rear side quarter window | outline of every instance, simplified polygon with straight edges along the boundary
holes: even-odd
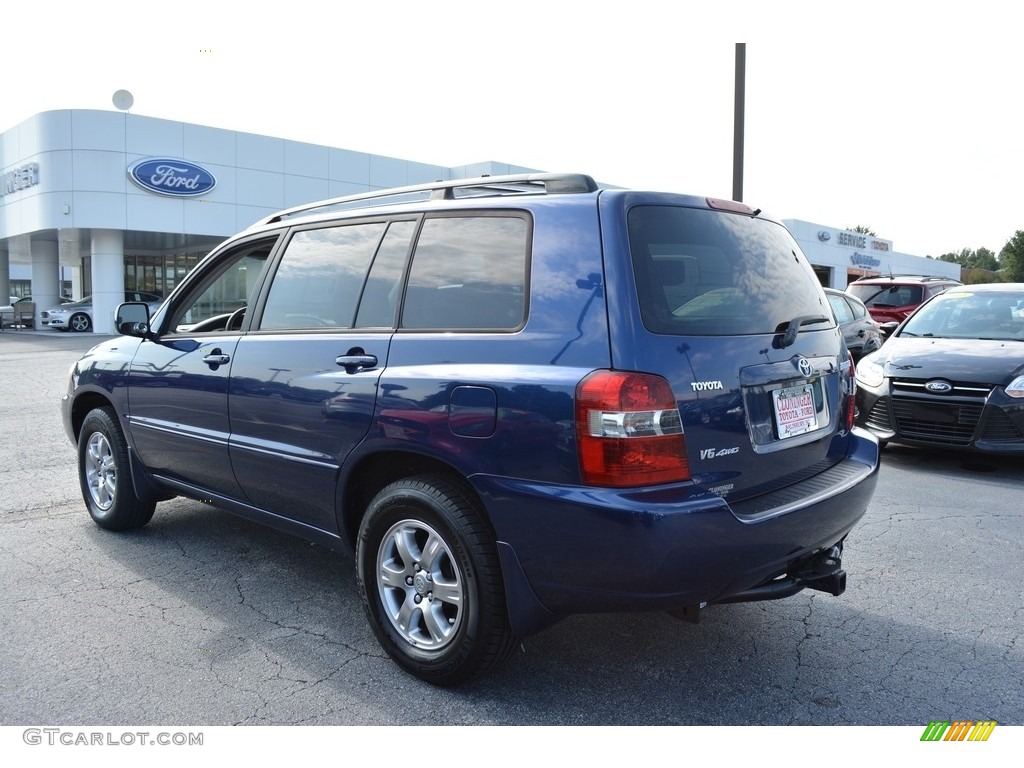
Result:
[[[525,214],[505,215],[494,213],[482,215],[433,217],[425,220],[416,247],[407,284],[401,327],[408,330],[453,330],[506,331],[519,329],[525,321],[530,231],[530,223]]]

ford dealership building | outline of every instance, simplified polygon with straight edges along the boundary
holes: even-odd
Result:
[[[265,136],[112,111],[62,110],[39,114],[4,132],[0,141],[0,304],[10,295],[34,297],[37,328],[40,313],[58,304],[60,295],[93,296],[95,331],[113,333],[113,313],[127,289],[167,295],[204,254],[226,237],[279,210],[308,202],[371,190],[444,179],[522,172],[533,170],[494,162],[448,167]],[[841,288],[861,274],[908,273],[959,276],[958,265],[895,252],[890,241],[796,220],[785,221],[825,284]]]

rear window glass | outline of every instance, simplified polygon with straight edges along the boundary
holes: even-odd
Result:
[[[920,304],[923,300],[923,288],[919,285],[865,284],[854,284],[849,286],[847,290],[869,307],[901,307]]]
[[[628,214],[629,241],[644,327],[657,334],[738,335],[781,332],[797,316],[832,318],[817,278],[788,231],[778,224],[751,217],[705,210],[665,206],[636,206]],[[816,329],[828,327],[824,323],[812,327]]]

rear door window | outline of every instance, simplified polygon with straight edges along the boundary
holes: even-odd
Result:
[[[788,231],[776,223],[752,217],[700,209],[669,206],[635,206],[628,213],[629,240],[643,323],[653,334],[736,335],[777,333],[798,316],[831,318],[819,282]],[[813,325],[814,330],[828,327],[825,323]]]
[[[851,323],[855,318],[854,313],[849,303],[841,296],[833,294],[828,294],[828,299],[837,320],[840,324]]]

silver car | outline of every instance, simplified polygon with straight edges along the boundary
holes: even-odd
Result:
[[[57,330],[82,332],[91,331],[93,327],[93,304],[91,295],[80,300],[41,312],[41,324]],[[124,301],[144,302],[149,305],[151,313],[156,311],[163,300],[159,295],[145,292],[126,291]]]

